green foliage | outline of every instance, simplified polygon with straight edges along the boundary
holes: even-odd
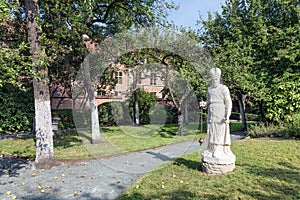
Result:
[[[138,98],[139,116],[140,120],[140,124],[149,124],[150,122],[150,117],[149,115],[151,107],[155,105],[156,103],[157,98],[155,94],[148,92],[145,91],[141,89],[138,89],[136,90]],[[133,120],[134,118],[134,98],[132,95],[129,100],[129,104],[130,114],[131,116]]]
[[[291,137],[300,138],[300,114],[295,114],[291,116],[291,120],[289,122],[271,123],[262,123],[258,125],[251,126],[249,130],[248,135],[251,137],[271,137],[269,136],[276,137],[282,137],[289,138]]]
[[[151,124],[176,124],[178,120],[178,110],[175,106],[165,105],[154,105],[156,106],[152,107],[149,114],[151,119]],[[162,121],[162,119],[165,119],[165,121]]]
[[[282,92],[278,85],[282,88],[286,88],[298,87],[298,82],[288,81],[286,72],[291,74],[287,76],[294,80],[299,72],[299,16],[300,11],[298,5],[297,0],[235,0],[227,0],[224,6],[221,14],[210,15],[208,21],[202,21],[204,30],[201,34],[200,38],[204,40],[205,44],[214,57],[215,64],[223,70],[224,83],[228,85],[233,94],[246,94],[252,99],[263,102],[269,101],[267,111],[267,117],[271,120],[289,120],[289,113],[293,110],[297,110],[297,96],[290,94],[293,101],[289,104],[284,94],[289,93],[287,88]]]
[[[122,102],[107,102],[98,106],[99,120],[100,124],[106,126],[111,125],[115,125],[119,124],[123,117],[123,112],[124,114]]]
[[[293,121],[294,113],[300,113],[300,77],[299,73],[294,73],[284,72],[283,77],[273,78],[272,83],[270,90],[269,99],[267,102],[267,117],[272,120],[277,122],[282,121],[289,122]]]
[[[32,90],[21,90],[17,87],[6,85],[6,88],[0,88],[0,132],[8,133],[10,132],[14,133],[18,132],[31,131],[33,122],[34,114],[34,110],[33,97]]]
[[[51,110],[52,118],[59,118],[59,129],[71,129],[75,128],[75,127],[73,119],[73,115],[72,110]]]
[[[19,8],[18,2],[14,1],[1,1],[0,6],[0,39],[1,37],[0,46],[0,87],[6,87],[6,84],[16,86],[20,88],[24,87],[23,83],[28,77],[33,78],[33,72],[31,69],[31,58],[29,52],[29,46],[26,42],[26,29],[24,21],[20,17],[15,14]]]

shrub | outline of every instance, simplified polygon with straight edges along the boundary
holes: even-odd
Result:
[[[122,102],[107,102],[98,106],[99,120],[100,125],[114,125],[119,124],[123,117],[123,107]]]
[[[8,85],[0,89],[0,132],[8,133],[12,133],[28,131],[32,131],[32,125],[34,117],[34,106],[33,93],[31,89],[25,90],[21,90],[18,88]]]
[[[59,125],[59,129],[66,129],[71,128],[71,129],[75,128],[75,124],[74,123],[72,110],[68,109],[70,110],[52,110],[52,117],[60,118]]]
[[[157,98],[155,94],[148,92],[145,91],[141,89],[137,89],[138,100],[139,114],[139,118],[140,124],[149,124],[150,122],[150,118],[149,114],[150,112],[150,108],[156,104]],[[134,96],[130,97],[129,102],[130,115],[133,120],[134,118]]]
[[[249,136],[254,137],[267,137],[271,136],[278,137],[287,137],[285,138],[293,137],[300,138],[300,114],[295,114],[289,119],[293,119],[286,122],[281,122],[276,124],[272,123],[261,123],[261,124],[250,127],[248,134]]]
[[[166,124],[177,124],[178,122],[178,109],[174,106],[170,106],[169,105],[165,106],[165,107],[167,114]]]

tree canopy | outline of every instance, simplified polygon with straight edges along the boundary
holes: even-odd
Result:
[[[211,14],[207,21],[202,21],[203,27],[203,31],[199,34],[204,43],[213,55],[216,66],[220,67],[224,73],[224,81],[235,95],[240,94],[246,94],[250,97],[259,102],[265,102],[264,107],[267,112],[268,119],[276,121],[287,119],[292,113],[300,111],[295,104],[300,104],[300,99],[290,93],[300,93],[299,89],[287,90],[288,84],[287,76],[294,77],[299,76],[299,12],[300,12],[297,0],[227,0],[222,9],[222,13]],[[286,104],[279,103],[275,98],[280,96],[284,99],[289,98],[293,98],[293,100],[285,100]],[[278,84],[279,82],[287,84]],[[293,78],[288,80],[294,80]],[[293,109],[288,108],[293,107]]]

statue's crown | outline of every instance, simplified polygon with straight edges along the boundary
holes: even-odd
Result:
[[[221,74],[221,70],[218,68],[212,68],[209,73],[210,77],[213,78],[220,78]]]

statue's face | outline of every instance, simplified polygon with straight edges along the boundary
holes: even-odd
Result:
[[[220,78],[218,77],[212,77],[211,82],[212,87],[217,87],[220,83]]]

